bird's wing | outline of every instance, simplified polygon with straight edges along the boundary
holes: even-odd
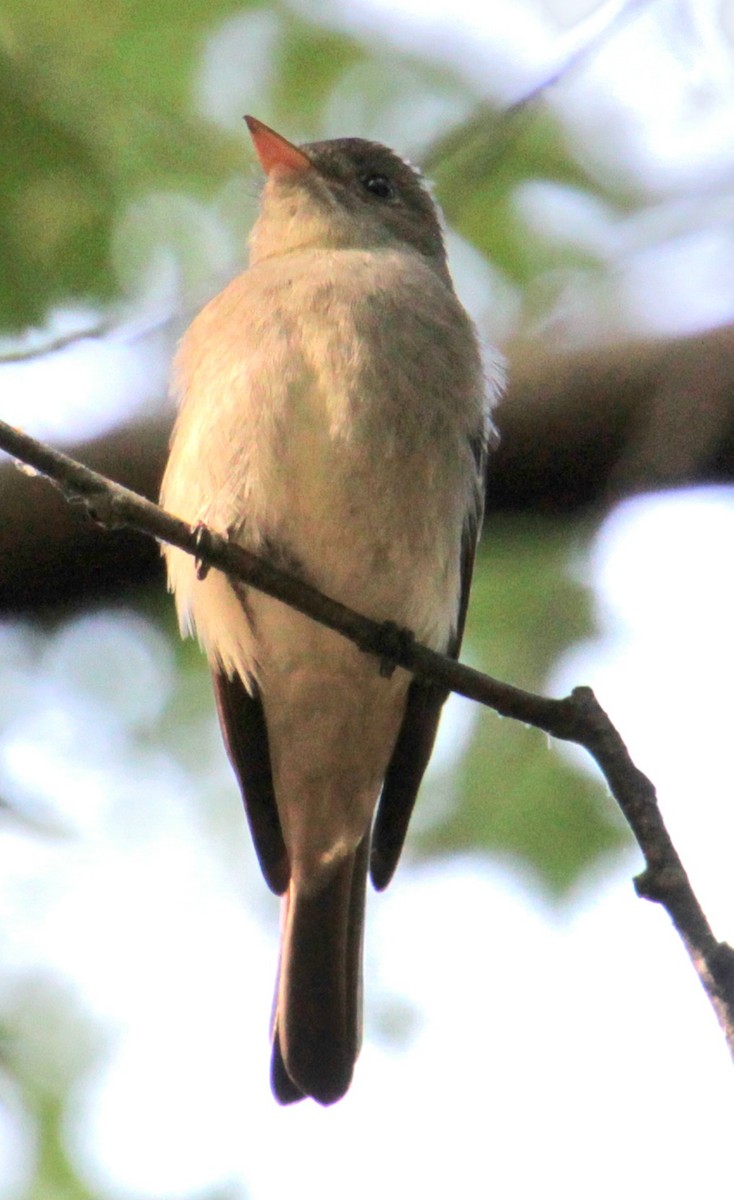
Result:
[[[374,886],[380,891],[388,885],[397,865],[420,784],[432,752],[442,707],[448,694],[445,689],[416,679],[409,686],[405,712],[396,744],[386,774],[374,823],[370,861],[370,875]],[[477,469],[477,487],[475,501],[468,512],[462,533],[460,589],[456,626],[447,650],[451,657],[457,658],[461,647],[469,598],[477,542],[482,523],[486,472],[487,434],[483,431],[471,444]]]
[[[409,687],[405,711],[397,741],[386,774],[375,818],[370,858],[370,875],[375,888],[382,890],[388,885],[396,868],[419,786],[431,755],[443,703],[446,697],[446,690],[414,680]]]
[[[213,672],[213,682],[218,713],[226,749],[239,783],[256,852],[266,882],[276,894],[282,894],[289,885],[290,867],[274,794],[267,730],[262,702],[257,694],[250,695],[239,676],[229,678],[224,671]]]

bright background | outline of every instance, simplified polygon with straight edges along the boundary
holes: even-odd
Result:
[[[269,1096],[267,1027],[276,960],[277,906],[259,877],[215,721],[204,666],[192,645],[180,646],[160,583],[51,611],[8,613],[0,626],[0,1199],[316,1197],[635,1197],[728,1194],[734,1109],[731,1063],[713,1015],[664,912],[635,898],[631,880],[641,864],[591,766],[577,753],[452,699],[405,860],[388,893],[370,897],[366,954],[366,1040],[350,1093],[337,1107],[279,1109]],[[237,269],[256,202],[241,114],[251,110],[295,140],[344,134],[375,137],[429,163],[444,132],[514,103],[568,67],[519,118],[500,160],[472,175],[480,151],[434,161],[438,192],[450,220],[454,276],[484,335],[521,366],[537,345],[570,351],[683,337],[734,321],[734,5],[706,0],[601,5],[575,0],[296,1],[269,5],[133,3],[26,4],[15,0],[0,17],[0,43],[16,141],[0,210],[9,248],[0,290],[5,356],[30,356],[0,365],[0,415],[37,435],[72,444],[163,408],[171,347],[189,315]],[[509,680],[559,695],[581,681],[592,685],[658,790],[665,818],[718,937],[733,941],[731,731],[734,487],[711,485],[636,493],[574,512],[492,512],[479,565],[464,657]],[[45,355],[49,342],[83,330],[98,335]]]

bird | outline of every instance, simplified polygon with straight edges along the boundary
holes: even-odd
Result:
[[[249,266],[198,313],[178,345],[171,387],[179,405],[160,496],[163,507],[194,525],[211,528],[370,618],[394,624],[436,650],[457,657],[462,639],[475,552],[482,521],[492,405],[501,386],[501,366],[484,356],[476,329],[457,297],[449,271],[439,210],[421,173],[383,144],[351,136],[297,145],[252,116],[245,118],[265,180],[249,244]],[[280,953],[272,1021],[271,1088],[281,1105],[309,1097],[326,1106],[344,1097],[361,1045],[363,932],[368,874],[377,890],[385,889],[395,871],[420,783],[431,754],[446,691],[400,668],[389,672],[341,635],[213,568],[205,574],[183,550],[163,548],[182,633],[197,635],[209,663],[224,744],[239,784],[258,861],[269,888],[282,898]]]

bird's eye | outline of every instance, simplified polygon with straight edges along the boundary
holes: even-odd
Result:
[[[397,194],[394,184],[385,175],[378,174],[364,176],[361,180],[363,187],[373,195],[380,199],[385,200],[393,199]]]

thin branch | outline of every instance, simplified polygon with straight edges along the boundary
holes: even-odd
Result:
[[[123,340],[126,344],[131,345],[176,323],[183,318],[177,313],[167,313],[163,315],[125,323],[112,315],[106,320],[98,325],[53,338],[37,346],[20,348],[0,354],[0,366],[35,361],[49,357],[71,347],[77,346],[87,341],[99,341],[111,336],[117,340]]]
[[[537,100],[548,90],[561,81],[566,75],[582,66],[591,58],[625,25],[634,17],[638,15],[640,9],[648,6],[653,0],[628,0],[607,22],[604,26],[580,45],[551,73],[513,103],[502,114],[508,117]]]
[[[38,346],[21,348],[0,354],[0,366],[31,361],[47,357],[85,341],[100,340],[110,332],[111,326],[106,323],[96,326],[62,335],[49,340]]]
[[[514,131],[518,118],[568,75],[583,66],[626,24],[654,0],[630,0],[611,17],[607,23],[573,51],[549,74],[500,111],[486,103],[480,103],[466,119],[438,140],[422,158],[422,169],[429,175],[443,171],[457,155],[463,155],[466,167],[470,149],[474,175],[483,175],[490,166],[495,168],[510,142],[510,130]]]
[[[0,448],[57,484],[70,502],[82,504],[96,522],[108,529],[131,528],[175,546],[195,557],[205,568],[215,568],[282,601],[354,642],[361,650],[378,656],[387,672],[399,666],[426,680],[557,737],[583,746],[595,760],[636,839],[645,860],[645,868],[634,884],[639,895],[661,904],[669,914],[714,1009],[734,1059],[734,950],[715,938],[663,822],[652,782],[635,766],[620,735],[588,687],[579,687],[563,700],[548,699],[504,683],[419,644],[409,631],[368,619],[205,527],[192,527],[142,497],[0,421]]]

